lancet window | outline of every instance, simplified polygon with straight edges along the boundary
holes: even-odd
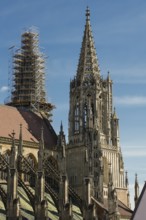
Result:
[[[95,104],[91,103],[91,116],[93,124],[94,126],[94,105]]]
[[[74,117],[75,115],[75,123],[74,127],[75,133],[78,132],[79,132],[79,102],[77,101],[75,108]]]
[[[85,129],[87,125],[87,112],[88,110],[87,103],[84,104],[83,115],[83,123]]]

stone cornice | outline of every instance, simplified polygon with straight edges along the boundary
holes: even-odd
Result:
[[[39,143],[27,141],[23,141],[23,145],[24,147],[37,148],[38,150]],[[4,137],[0,137],[0,144],[10,144],[11,146],[12,140],[11,138]],[[19,140],[16,139],[15,142],[17,146],[19,144]]]

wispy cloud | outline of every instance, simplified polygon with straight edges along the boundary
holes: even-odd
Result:
[[[123,84],[128,85],[126,84],[133,85],[137,85],[142,84],[142,85],[146,84],[146,78],[140,78],[142,79],[138,78],[134,77],[136,78],[129,79],[131,78],[127,79],[128,78],[122,79],[116,79],[114,80],[114,84]]]
[[[123,76],[121,77],[125,76],[124,77],[126,76],[127,78],[132,76],[137,77],[145,77],[146,75],[146,65],[142,63],[134,65],[129,63],[128,66],[128,67],[123,68],[122,65],[119,69],[119,67],[117,68],[113,66],[112,68],[111,66],[111,75],[118,76]]]
[[[7,87],[9,86],[3,86],[0,88],[0,92],[7,92],[9,88]]]
[[[114,97],[114,103],[117,105],[132,106],[130,105],[135,106],[139,106],[146,105],[146,96],[125,96],[117,97],[118,96]]]
[[[124,157],[138,157],[136,158],[141,157],[145,157],[146,155],[146,146],[124,146],[126,147],[122,146],[124,147],[121,149],[123,149],[123,153]]]

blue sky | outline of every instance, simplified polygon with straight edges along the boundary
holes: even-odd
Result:
[[[76,73],[81,44],[85,22],[85,11],[87,4],[91,12],[91,22],[101,73],[105,78],[109,70],[113,80],[113,90],[114,102],[120,121],[120,129],[121,145],[124,157],[125,165],[125,169],[128,170],[130,189],[132,189],[134,180],[134,175],[137,171],[141,187],[146,179],[146,97],[146,4],[145,0],[88,0],[17,0],[6,0],[0,2],[0,27],[1,31],[0,38],[0,100],[1,104],[8,95],[7,91],[9,67],[11,59],[9,48],[14,45],[20,48],[20,37],[22,32],[27,29],[34,26],[39,30],[40,36],[40,49],[47,55],[46,66],[46,85],[48,100],[57,106],[54,111],[53,122],[54,128],[58,133],[61,120],[63,121],[64,129],[67,135],[68,120],[69,92],[69,82]],[[133,199],[131,195],[131,202]]]

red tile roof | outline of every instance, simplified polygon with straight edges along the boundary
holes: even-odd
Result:
[[[53,128],[48,120],[40,114],[38,113],[34,113],[34,112],[23,109],[19,109],[17,108],[4,105],[0,105],[0,137],[12,138],[11,137],[11,135],[14,129],[16,139],[19,139],[20,125],[21,123],[22,125],[22,132],[23,140],[32,142],[37,143],[38,143],[40,138],[41,133],[41,129],[43,126],[44,130],[44,137],[45,147],[50,148],[54,147],[56,145],[57,141],[57,136]]]

